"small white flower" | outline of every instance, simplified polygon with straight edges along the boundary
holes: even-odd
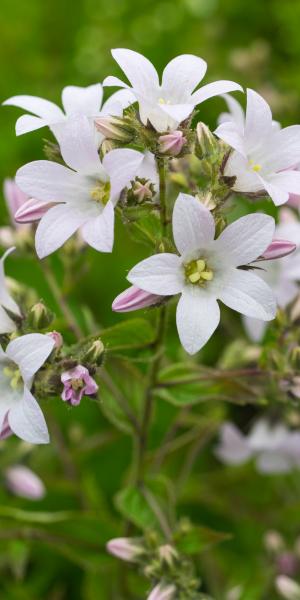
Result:
[[[290,217],[285,221],[281,215],[281,221],[275,230],[275,239],[288,240],[296,244],[297,248],[295,252],[279,260],[269,261],[261,263],[257,263],[257,266],[263,267],[263,270],[256,271],[272,289],[276,298],[277,303],[280,308],[285,309],[289,303],[296,299],[299,292],[300,270],[300,224],[291,211],[288,210]],[[244,322],[248,335],[253,341],[257,342],[262,339],[266,329],[266,325],[265,321],[244,317]],[[280,215],[287,214],[287,209],[282,209]]]
[[[287,600],[300,600],[300,586],[297,582],[290,578],[284,575],[281,575],[276,578],[276,586],[277,590],[283,599]]]
[[[224,122],[216,129],[215,134],[231,146],[234,150],[230,155],[226,164],[224,174],[231,177],[237,177],[232,190],[248,193],[257,193],[263,190],[271,197],[275,205],[280,205],[288,201],[290,194],[300,194],[300,172],[293,169],[300,159],[300,126],[296,125],[281,129],[274,127],[271,110],[266,101],[258,94],[252,90],[247,89],[247,108],[244,126],[234,120]]]
[[[68,167],[49,161],[35,161],[20,168],[16,176],[19,187],[31,195],[47,203],[54,202],[59,204],[48,210],[39,223],[36,234],[36,250],[39,257],[43,258],[58,249],[79,229],[85,242],[97,250],[103,252],[111,252],[114,238],[114,208],[118,201],[121,192],[136,175],[144,158],[143,154],[131,149],[117,149],[107,153],[101,163],[87,118],[83,116],[76,119],[66,125],[60,141],[62,155]]]
[[[4,267],[4,263],[7,256],[16,248],[9,248],[5,253],[0,260],[0,334],[10,333],[15,331],[16,327],[14,322],[9,316],[5,309],[6,309],[17,316],[21,316],[20,310],[17,304],[11,297],[8,291],[5,278]]]
[[[217,81],[206,85],[192,93],[206,73],[207,65],[203,59],[193,55],[181,55],[170,61],[164,70],[161,84],[156,70],[150,61],[139,53],[126,49],[114,49],[111,54],[124,72],[131,84],[132,88],[116,77],[108,77],[103,81],[103,86],[116,86],[130,89],[138,102],[139,106],[140,118],[145,126],[148,120],[158,132],[174,131],[191,113],[195,106],[207,99],[231,91],[242,90],[241,86],[231,81]]]
[[[254,457],[256,460],[256,467],[259,472],[264,473],[278,473],[291,471],[295,467],[299,468],[300,464],[300,433],[288,430],[284,424],[278,424],[272,427],[266,420],[261,419],[254,425],[249,434],[245,436],[231,423],[226,423],[222,425],[220,433],[220,442],[216,450],[216,454],[221,461],[230,465],[237,465],[242,464]]]
[[[218,120],[218,124],[226,123],[231,122],[235,124],[240,130],[242,134],[245,126],[246,116],[244,110],[240,103],[233,97],[229,94],[223,94],[222,96],[226,103],[228,108],[228,112],[224,112],[219,115]],[[282,128],[279,122],[272,120],[272,126],[274,130],[278,131]]]
[[[54,347],[54,341],[47,335],[35,333],[19,337],[10,342],[5,351],[0,347],[0,386],[1,390],[0,405],[0,433],[5,426],[7,421],[10,428],[17,436],[28,442],[38,444],[48,443],[49,437],[46,423],[42,412],[36,400],[31,393],[30,390],[34,376],[47,359]]]
[[[128,275],[128,280],[137,287],[151,293],[166,296],[181,294],[177,309],[177,327],[181,342],[188,353],[195,354],[208,341],[220,322],[220,311],[217,299],[233,309],[246,315],[266,320],[274,319],[276,307],[272,292],[265,282],[251,272],[237,268],[255,260],[271,242],[274,231],[274,221],[271,217],[261,214],[250,214],[229,225],[218,238],[214,241],[215,223],[210,211],[199,201],[193,197],[185,194],[179,194],[173,213],[173,230],[174,240],[180,255],[165,253],[154,255],[135,266]]]
[[[90,123],[93,125],[94,119],[100,116],[110,115],[121,116],[124,109],[135,100],[134,96],[127,90],[118,91],[109,98],[102,106],[103,90],[102,85],[99,83],[87,87],[69,86],[65,87],[62,92],[62,103],[64,111],[58,106],[52,102],[39,97],[24,95],[15,96],[10,98],[3,103],[5,105],[15,106],[29,111],[32,115],[27,114],[20,117],[16,123],[16,134],[19,135],[39,129],[48,125],[59,141],[65,124],[79,115],[83,115],[89,118]],[[98,135],[98,143],[102,142],[103,136]]]

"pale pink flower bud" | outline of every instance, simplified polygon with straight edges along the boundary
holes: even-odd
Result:
[[[73,406],[79,405],[84,394],[85,395],[92,395],[96,394],[98,390],[98,386],[92,377],[91,377],[87,368],[81,365],[77,365],[76,367],[68,371],[65,371],[61,376],[61,380],[64,386],[61,398]]]
[[[142,290],[135,286],[131,286],[116,297],[112,305],[112,309],[116,312],[128,312],[144,308],[155,305],[161,301],[163,297],[158,295],[152,294],[143,290]]]
[[[299,208],[300,204],[300,195],[294,194],[289,194],[288,204],[296,208]]]
[[[54,348],[58,350],[62,347],[63,343],[63,339],[62,335],[58,332],[57,331],[54,331],[47,333],[47,335],[52,338],[55,344]]]
[[[119,141],[125,143],[129,143],[133,139],[134,131],[126,121],[119,117],[107,116],[102,116],[95,119],[95,125],[97,130],[106,138],[112,140]]]
[[[32,198],[30,198],[19,208],[15,214],[15,219],[18,223],[22,224],[34,222],[41,219],[48,209],[55,205],[55,203],[48,203]]]
[[[177,130],[164,135],[159,136],[159,151],[164,154],[168,154],[172,156],[177,156],[181,151],[184,145],[186,144],[187,140],[184,136],[182,131]]]
[[[295,581],[284,575],[281,575],[276,578],[276,586],[277,590],[284,599],[289,600],[300,600],[300,587]]]
[[[28,200],[28,196],[19,188],[13,179],[5,179],[4,182],[3,191],[9,213],[13,224],[15,223],[15,214],[20,207]]]
[[[176,589],[174,585],[165,585],[161,583],[160,583],[153,589],[147,599],[148,600],[175,600],[175,595]]]
[[[114,556],[124,561],[134,562],[141,553],[142,551],[141,540],[138,538],[116,538],[109,541],[106,546],[108,552]]]
[[[272,260],[284,257],[294,252],[297,247],[295,244],[287,240],[276,240],[274,239],[264,252],[260,258],[262,260]]]
[[[153,188],[153,185],[149,180],[144,182],[142,181],[136,180],[132,187],[133,196],[134,195],[140,203],[147,199],[151,199],[155,194],[155,192]]]
[[[277,558],[276,562],[276,566],[278,574],[289,576],[293,576],[296,575],[299,569],[299,561],[296,555],[292,552],[287,551],[280,554]]]
[[[27,467],[21,465],[17,465],[5,470],[5,483],[10,492],[17,496],[19,496],[31,500],[40,500],[46,495],[45,486],[39,477]]]

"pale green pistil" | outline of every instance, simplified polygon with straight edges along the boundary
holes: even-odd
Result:
[[[93,186],[90,190],[90,196],[95,202],[100,203],[105,206],[109,200],[110,198],[110,182],[108,181],[104,182],[98,179],[95,183],[94,188]]]
[[[208,268],[206,260],[202,258],[200,258],[190,262],[185,265],[185,272],[186,278],[188,282],[194,285],[198,285],[203,286],[207,282],[212,280],[214,275],[213,271]]]
[[[10,385],[13,390],[16,390],[22,388],[23,381],[22,378],[21,374],[18,368],[12,366],[8,366],[3,368],[3,373],[10,381]]]
[[[84,385],[84,383],[82,379],[80,378],[76,379],[72,379],[71,385],[73,390],[76,391],[77,391],[81,390]]]

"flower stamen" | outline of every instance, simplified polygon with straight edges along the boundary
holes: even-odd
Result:
[[[92,199],[98,203],[100,203],[105,206],[109,200],[110,196],[110,182],[108,181],[104,182],[100,180],[97,180],[95,185],[90,191],[90,195]]]
[[[251,166],[252,171],[256,172],[260,172],[262,168],[262,166],[260,164],[256,163],[251,159],[249,161],[250,168]]]
[[[188,282],[192,284],[197,284],[201,286],[205,284],[205,282],[213,280],[214,275],[213,271],[208,268],[206,260],[202,258],[200,258],[190,262],[185,265],[185,274]]]

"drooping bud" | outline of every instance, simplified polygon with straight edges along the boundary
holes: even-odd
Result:
[[[285,600],[300,600],[300,586],[293,580],[285,575],[281,575],[276,578],[276,586],[277,590]]]
[[[42,330],[46,328],[50,325],[53,320],[53,313],[46,307],[44,303],[38,301],[31,309],[28,315],[28,322],[31,327],[35,330]]]
[[[22,204],[22,206],[15,212],[15,219],[17,223],[22,224],[31,223],[41,219],[46,212],[52,207],[55,206],[55,203],[48,203],[31,198]]]
[[[84,394],[85,395],[93,395],[97,393],[98,389],[98,385],[91,376],[87,368],[81,365],[78,365],[71,370],[63,372],[61,376],[61,381],[63,384],[63,391],[61,395],[62,400],[74,406],[79,405]]]
[[[44,484],[36,474],[27,467],[19,465],[6,469],[4,474],[6,486],[10,492],[17,496],[19,496],[31,500],[39,500],[43,498],[46,492]]]
[[[57,350],[60,350],[63,345],[63,339],[62,335],[58,332],[57,331],[54,331],[47,333],[47,335],[52,338],[55,344],[54,348]]]
[[[148,600],[175,600],[176,587],[173,585],[166,585],[162,583],[156,585],[151,592],[147,599]]]
[[[3,189],[4,195],[9,213],[11,218],[12,223],[15,223],[15,215],[19,208],[27,201],[28,197],[17,185],[13,179],[5,179]]]
[[[104,345],[100,339],[93,341],[92,343],[87,349],[82,358],[84,362],[100,365],[102,362],[104,351]]]
[[[108,116],[102,116],[95,119],[95,125],[97,130],[107,139],[112,140],[118,141],[125,144],[129,143],[133,140],[134,134],[134,129],[123,119],[118,117]]]
[[[124,561],[135,562],[143,552],[142,542],[142,538],[116,538],[109,541],[106,546],[108,552],[114,556]]]
[[[199,122],[196,129],[196,140],[195,153],[198,158],[207,158],[217,150],[218,144],[217,140],[206,124]]]
[[[163,154],[167,154],[171,156],[175,156],[179,155],[183,147],[187,142],[187,138],[184,136],[182,131],[178,130],[160,136],[158,140],[159,144],[159,152]]]
[[[135,286],[131,286],[116,297],[112,305],[112,310],[116,312],[129,312],[140,309],[156,305],[161,302],[164,297],[147,292]]]
[[[290,254],[295,251],[297,247],[296,244],[286,240],[277,240],[275,238],[267,248],[259,259],[260,260],[272,260],[276,259],[281,258]]]

